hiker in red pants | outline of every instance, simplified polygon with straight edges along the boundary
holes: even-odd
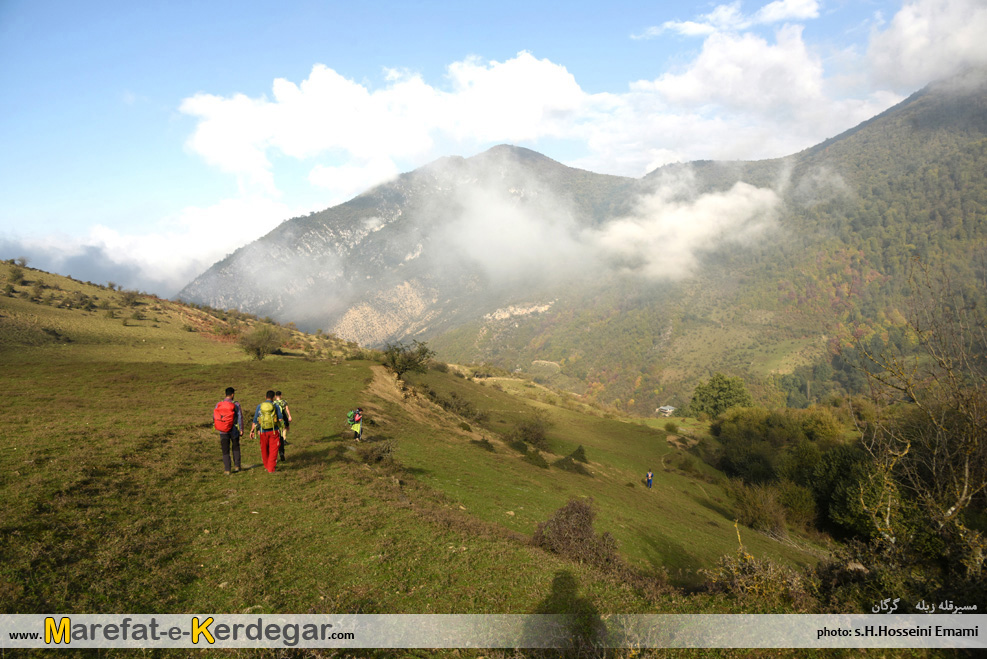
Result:
[[[281,439],[277,428],[282,418],[280,409],[273,401],[275,394],[274,390],[267,390],[266,395],[266,400],[257,405],[253,419],[250,434],[252,440],[255,436],[255,431],[259,430],[260,451],[263,463],[268,472],[275,473],[277,458]]]

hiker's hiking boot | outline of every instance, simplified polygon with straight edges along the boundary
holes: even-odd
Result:
[[[232,473],[228,470],[226,470],[225,472],[224,470],[224,475],[228,476]]]

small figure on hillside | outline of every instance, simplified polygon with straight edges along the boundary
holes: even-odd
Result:
[[[287,436],[291,419],[291,414],[286,401],[282,397],[282,391],[276,391],[273,402],[280,408],[281,414],[281,419],[279,427],[280,440],[279,449],[279,459],[285,462],[285,447],[288,443]]]
[[[235,388],[227,387],[225,391],[225,398],[214,407],[214,427],[219,431],[224,467],[224,475],[231,475],[231,450],[232,452],[233,473],[239,472],[241,468],[240,441],[243,427],[243,417],[240,403],[234,400]]]
[[[648,489],[652,489],[653,479],[653,473],[650,469],[646,475],[646,484]]]
[[[278,429],[279,422],[282,418],[280,408],[274,402],[275,390],[267,390],[264,401],[257,405],[253,419],[250,434],[252,440],[255,435],[255,431],[259,429],[259,438],[262,461],[269,474],[275,472],[281,438]]]
[[[363,412],[362,408],[359,407],[349,412],[347,419],[352,431],[354,432],[356,441],[360,442],[362,439],[362,432]]]

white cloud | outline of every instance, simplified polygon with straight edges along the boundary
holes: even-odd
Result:
[[[73,238],[62,235],[44,235],[32,238],[6,238],[5,251],[16,251],[29,257],[31,263],[44,269],[68,274],[80,279],[101,283],[112,280],[127,287],[138,288],[167,297],[172,296],[215,262],[271,230],[294,212],[286,206],[262,195],[222,201],[210,207],[189,207],[142,233],[127,233],[101,225],[92,226],[87,235]]]
[[[633,38],[653,38],[669,31],[685,36],[707,36],[721,32],[736,32],[749,29],[758,25],[767,25],[787,21],[800,21],[819,17],[819,6],[817,0],[777,0],[762,7],[752,15],[744,15],[739,0],[731,3],[718,5],[709,13],[699,15],[696,20],[678,21],[667,21],[660,26],[649,27],[641,34]]]
[[[472,58],[448,66],[449,92],[427,85],[420,76],[393,69],[385,70],[385,87],[375,90],[346,78],[325,65],[317,65],[300,85],[281,78],[273,82],[273,98],[251,99],[239,94],[227,99],[203,93],[184,100],[180,111],[199,119],[187,147],[220,169],[237,175],[245,187],[276,195],[269,150],[297,159],[315,159],[329,154],[365,163],[341,168],[320,164],[314,167],[309,181],[322,186],[336,177],[351,182],[361,170],[367,175],[363,182],[380,179],[381,169],[395,170],[395,161],[410,160],[416,165],[433,149],[435,135],[471,146],[492,140],[517,142],[570,133],[572,119],[589,98],[564,67],[523,52],[506,62],[485,62]]]
[[[300,85],[281,79],[274,81],[273,98],[194,96],[182,104],[183,111],[200,119],[188,146],[209,161],[253,184],[252,190],[275,195],[272,153],[313,162],[307,182],[332,191],[334,204],[439,156],[467,152],[502,142],[536,146],[540,140],[562,139],[585,145],[585,154],[571,164],[606,173],[639,176],[667,162],[705,158],[762,158],[786,155],[833,135],[885,109],[898,98],[882,95],[845,101],[828,96],[822,61],[804,42],[800,26],[787,25],[777,30],[774,42],[752,33],[714,33],[705,40],[701,53],[686,69],[651,80],[631,83],[625,93],[587,94],[565,67],[525,52],[503,62],[471,58],[448,65],[445,89],[428,85],[419,75],[395,69],[385,70],[385,84],[378,89],[348,79],[324,65],[317,65]],[[814,3],[772,3],[761,10],[772,17],[806,15],[815,9]],[[738,5],[722,5],[709,15],[726,24],[739,10]]]
[[[967,67],[987,65],[987,5],[981,0],[918,0],[904,5],[882,31],[874,31],[868,53],[877,84],[908,89],[923,85],[935,79],[948,76]]]
[[[382,157],[367,162],[359,163],[351,163],[335,166],[328,166],[318,165],[309,173],[308,180],[312,184],[330,191],[331,196],[328,201],[328,205],[332,206],[346,201],[374,186],[395,178],[399,173],[397,166],[390,158]]]
[[[707,38],[700,54],[687,71],[680,74],[667,74],[652,82],[635,83],[635,89],[656,91],[672,105],[699,106],[711,103],[746,111],[761,112],[797,107],[822,101],[823,68],[819,57],[811,53],[802,39],[802,27],[792,25],[778,29],[774,45],[752,33],[739,34],[717,33]]]
[[[680,278],[693,274],[698,266],[701,252],[715,248],[725,243],[747,241],[772,227],[782,200],[775,191],[738,182],[728,191],[695,196],[691,172],[680,175],[663,178],[654,193],[640,197],[633,215],[611,221],[600,230],[589,232],[590,242],[600,249],[604,258],[613,266],[653,278]]]
[[[762,7],[755,15],[754,23],[767,24],[793,20],[804,20],[818,18],[819,14],[819,6],[817,0],[778,0]]]

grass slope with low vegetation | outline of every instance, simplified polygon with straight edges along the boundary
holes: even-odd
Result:
[[[734,524],[734,503],[722,475],[690,457],[678,433],[614,418],[536,385],[504,377],[474,378],[441,364],[402,383],[354,345],[284,329],[285,345],[263,360],[251,359],[235,342],[231,324],[243,330],[265,321],[176,303],[26,269],[0,300],[0,358],[8,385],[5,450],[0,462],[0,613],[178,613],[565,613],[590,608],[597,613],[702,613],[809,610],[801,595],[781,578],[769,596],[746,597],[736,584],[751,578],[763,588],[769,572],[742,562],[753,555],[784,575],[803,573],[824,555],[823,546],[793,534],[785,542]],[[294,416],[286,461],[273,476],[263,469],[255,441],[242,440],[244,471],[225,477],[210,410],[232,384],[248,415],[268,388],[282,389]],[[600,550],[592,556],[554,554],[551,534],[570,523]],[[368,412],[364,443],[344,439],[346,411],[360,404]],[[699,438],[706,426],[684,424],[675,431]],[[648,468],[657,475],[651,491],[642,482]],[[53,295],[33,295],[37,280]],[[586,502],[579,518],[563,516]]]

